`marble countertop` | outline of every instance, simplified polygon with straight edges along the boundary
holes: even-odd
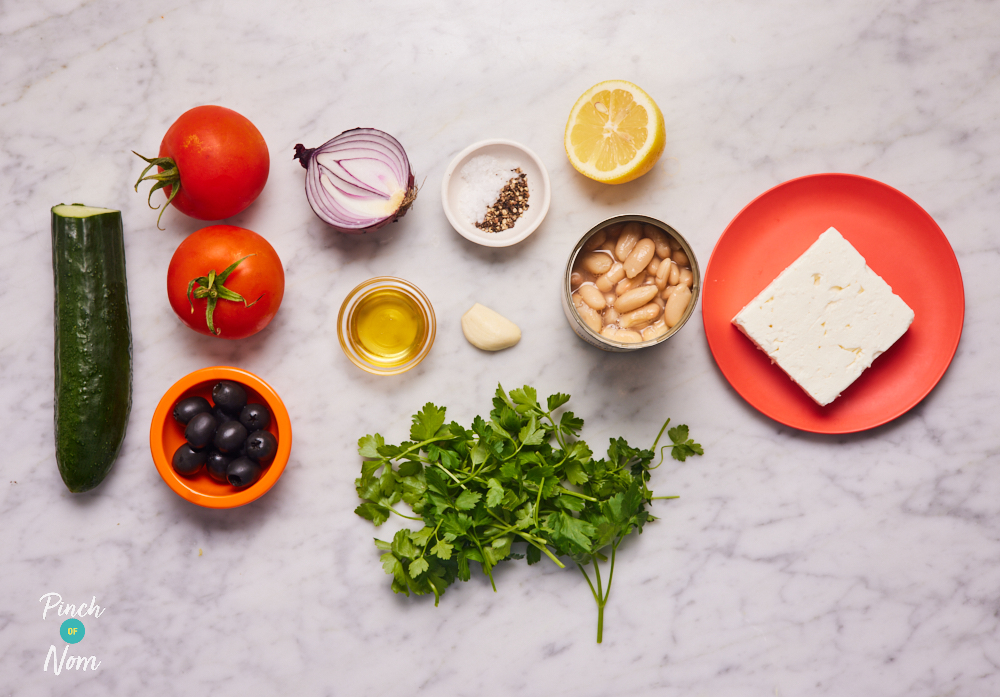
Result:
[[[6,448],[0,485],[0,695],[377,695],[987,695],[1000,693],[1000,452],[997,301],[1000,80],[1000,3],[993,1],[704,2],[370,3],[7,0],[0,11],[0,279],[0,405]],[[825,436],[790,429],[758,413],[731,389],[709,353],[700,313],[667,344],[632,355],[604,354],[575,337],[562,314],[558,292],[567,256],[581,233],[608,217],[631,212],[664,220],[686,236],[704,267],[726,225],[751,199],[785,180],[820,172],[847,172],[879,180],[909,195],[937,221],[953,247],[963,273],[966,313],[958,354],[937,387],[913,410],[885,426],[853,435]],[[569,393],[595,450],[613,436],[648,445],[666,417],[688,424],[706,455],[656,469],[651,488],[681,498],[654,504],[658,520],[620,550],[602,645],[594,642],[596,607],[581,574],[546,563],[500,568],[494,594],[482,576],[451,588],[441,601],[393,595],[371,540],[376,530],[356,515],[357,438],[376,431],[397,442],[406,437],[410,415],[430,400],[463,423],[488,410],[497,383]],[[180,241],[205,224],[168,209],[161,230],[134,184],[142,167],[130,150],[152,154],[176,116],[201,103],[228,106],[256,123],[271,150],[270,178],[257,203],[227,222],[256,230],[272,243],[284,263],[287,293],[275,321],[253,338],[232,342],[197,335],[178,322],[163,293],[167,263]],[[58,478],[53,449],[53,320],[49,208],[76,201],[123,211],[134,348],[134,404],[122,453],[108,479],[92,493],[72,495]],[[222,511],[199,508],[174,495],[153,468],[147,433],[162,393],[189,371],[220,364],[244,367],[272,384],[290,410],[295,437],[287,470],[272,491],[249,506]],[[306,203],[294,144],[314,146],[356,125],[388,130],[405,145],[422,191],[401,222],[365,237],[338,235],[315,217]],[[440,182],[451,159],[470,143],[489,138],[514,139],[537,152],[551,175],[552,203],[542,227],[515,248],[489,249],[467,242],[450,227],[441,208]],[[561,139],[568,112],[584,89],[611,77],[632,80],[650,93],[664,111],[667,151],[652,172],[630,184],[609,187],[585,179],[568,164]],[[436,345],[418,369],[393,378],[372,377],[352,365],[339,349],[335,325],[340,303],[353,286],[375,275],[403,276],[427,293],[439,318]],[[63,618],[44,610],[46,593],[104,608],[69,655],[96,656],[97,670],[42,670]],[[462,336],[458,318],[478,301],[519,323],[523,341],[497,355],[476,351]]]

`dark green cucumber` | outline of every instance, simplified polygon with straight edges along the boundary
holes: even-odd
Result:
[[[132,378],[131,337],[127,291],[122,219],[119,211],[72,204],[52,207],[52,242],[55,291],[55,435],[57,464],[64,482],[71,492],[84,492],[98,486],[108,474],[121,448],[130,411]]]

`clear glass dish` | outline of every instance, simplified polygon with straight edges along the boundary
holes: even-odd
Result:
[[[356,366],[374,375],[396,375],[408,371],[420,363],[430,351],[436,335],[436,319],[430,301],[416,286],[402,279],[391,277],[375,277],[360,284],[349,293],[342,304],[338,318],[338,338],[343,351]]]

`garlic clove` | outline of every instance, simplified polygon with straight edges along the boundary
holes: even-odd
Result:
[[[508,348],[518,343],[521,337],[521,332],[517,325],[498,313],[476,302],[461,318],[462,330],[467,340],[474,346],[483,350],[496,351]]]

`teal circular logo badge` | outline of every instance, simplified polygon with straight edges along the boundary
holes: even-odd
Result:
[[[60,635],[63,640],[71,645],[79,642],[84,638],[85,630],[83,623],[79,619],[71,618],[63,622],[60,627]]]

